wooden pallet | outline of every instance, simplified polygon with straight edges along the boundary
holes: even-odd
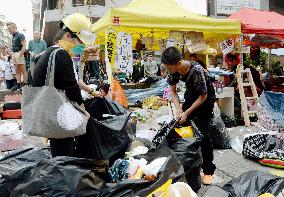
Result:
[[[255,100],[257,104],[258,100],[258,96],[256,86],[253,79],[251,72],[249,68],[245,69],[240,65],[239,64],[237,71],[237,79],[239,91],[241,102],[241,106],[245,124],[245,126],[251,126],[251,123],[249,118],[251,114],[256,114],[257,112],[256,110],[250,111],[249,112],[248,105],[248,100]],[[244,89],[246,87],[250,87],[252,91],[252,97],[246,97]],[[244,82],[243,74],[246,74],[247,76],[248,82]]]

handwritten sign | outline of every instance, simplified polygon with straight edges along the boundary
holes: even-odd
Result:
[[[206,43],[203,36],[203,33],[197,32],[191,32],[191,33],[187,35],[186,45],[189,50],[190,53],[194,53],[200,51],[202,51],[206,49]]]
[[[131,74],[133,71],[133,63],[132,44],[132,36],[123,32],[119,32],[117,36],[117,53],[115,67],[117,69],[121,69],[119,70],[126,73],[130,72]]]
[[[109,81],[111,82],[112,78],[112,73],[114,69],[115,56],[116,52],[116,40],[117,36],[116,33],[112,32],[108,32],[106,35],[106,68]]]
[[[224,55],[225,55],[233,51],[234,47],[234,43],[232,39],[228,39],[220,43],[220,47]]]
[[[112,32],[110,32],[106,34],[106,56],[107,56],[112,68],[111,70],[113,71],[114,64],[116,51],[116,41],[117,37],[116,33]]]

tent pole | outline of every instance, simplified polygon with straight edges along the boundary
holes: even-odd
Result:
[[[243,70],[244,57],[243,59],[243,35],[241,32],[240,37],[240,63]]]
[[[268,71],[270,74],[271,68],[271,49],[268,49],[268,63],[267,61],[268,65]]]

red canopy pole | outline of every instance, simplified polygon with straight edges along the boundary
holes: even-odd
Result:
[[[244,61],[243,56],[243,35],[241,32],[240,37],[240,58],[241,68],[243,71],[243,65]]]

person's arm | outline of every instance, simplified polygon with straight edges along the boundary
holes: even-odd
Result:
[[[80,89],[76,79],[73,67],[73,63],[70,56],[69,55],[66,51],[62,50],[61,50],[57,52],[56,57],[56,66],[59,65],[57,66],[59,67],[55,67],[55,81],[57,81],[57,83],[63,83],[63,87],[65,92],[68,99],[81,105],[83,102]]]
[[[24,56],[24,53],[26,49],[26,40],[24,38],[21,40],[22,48],[20,52],[21,56]]]
[[[181,105],[178,94],[177,93],[177,89],[176,85],[171,85],[170,88],[170,92],[172,97],[172,101],[174,104],[176,108],[177,112],[176,116],[178,117],[182,112],[183,114],[183,111],[181,107]]]
[[[31,44],[32,46],[32,41],[29,41],[28,47],[28,51],[31,53],[32,53],[32,49]]]
[[[180,114],[180,123],[181,123],[185,122],[188,116],[200,106],[201,106],[201,105],[207,98],[207,94],[203,95],[200,95],[196,101],[192,104],[190,108],[189,108],[184,112]]]
[[[95,97],[102,97],[102,96],[101,92],[97,91],[96,91],[86,84],[80,79],[79,78],[78,84],[81,90],[83,90],[88,93],[94,96]]]

